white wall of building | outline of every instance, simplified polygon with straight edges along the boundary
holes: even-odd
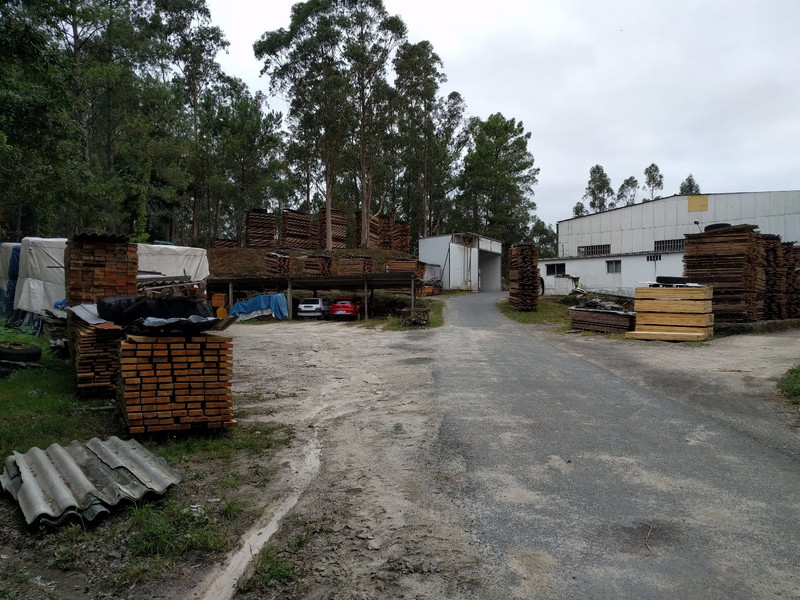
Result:
[[[701,195],[697,196],[675,196],[558,222],[559,257],[579,257],[579,246],[610,245],[610,254],[623,254],[641,252],[653,252],[655,241],[683,239],[684,234],[700,231],[693,221],[699,221],[700,228],[713,223],[750,224],[759,226],[761,233],[778,234],[787,242],[800,242],[800,191],[783,191]]]
[[[423,238],[419,239],[419,259],[423,262],[442,265],[443,290],[454,290],[477,291],[481,290],[486,291],[501,291],[502,257],[502,244],[498,241],[467,234],[456,234],[457,240],[471,239],[470,245],[459,243],[451,243],[451,235]]]
[[[682,276],[683,272],[682,252],[645,255],[609,256],[574,259],[541,259],[539,263],[540,275],[544,283],[544,295],[562,295],[568,293],[574,285],[588,291],[622,296],[633,297],[635,288],[644,286],[655,281],[657,276]],[[565,264],[565,274],[573,279],[547,275],[547,264]],[[620,260],[621,273],[608,273],[607,261]],[[648,256],[660,256],[660,260],[648,260]]]

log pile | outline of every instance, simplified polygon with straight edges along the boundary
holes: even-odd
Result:
[[[635,323],[635,313],[624,311],[611,311],[587,308],[571,307],[569,311],[572,329],[622,334],[627,332],[633,330]]]
[[[282,215],[281,230],[281,247],[285,248],[304,249],[308,249],[315,250],[319,248],[318,243],[318,233],[315,237],[312,232],[312,215],[298,211],[288,209],[283,211]]]
[[[95,304],[102,297],[112,295],[137,293],[138,256],[136,244],[116,241],[103,241],[100,236],[77,236],[69,241],[65,250],[65,275],[66,301],[68,306],[75,306],[81,304]]]
[[[269,253],[265,258],[265,276],[269,278],[284,278],[292,276],[292,260],[290,256],[286,254],[274,253]]]
[[[319,255],[321,256],[309,256],[304,259],[302,265],[302,274],[308,276],[330,276],[332,271],[332,257]]]
[[[769,320],[781,320],[787,318],[787,271],[784,258],[784,252],[780,236],[774,235],[762,234],[765,252],[765,278],[766,276],[764,303],[764,319]]]
[[[410,224],[400,221],[396,221],[393,226],[391,240],[391,250],[407,253],[411,253],[411,228]]]
[[[119,349],[123,333],[122,328],[111,323],[92,325],[68,312],[67,323],[72,361],[77,377],[77,387],[80,397],[113,396],[117,382]]]
[[[533,244],[516,244],[511,247],[509,254],[509,303],[515,310],[528,312],[537,310],[540,281],[538,265],[538,247]]]
[[[121,346],[119,360],[120,373],[117,397],[130,434],[186,430],[195,428],[214,429],[234,426],[231,384],[233,357],[231,338],[210,335],[157,337],[127,335]]]
[[[264,247],[271,248],[275,247],[276,227],[276,222],[275,215],[270,213],[265,210],[253,210],[246,213],[246,245],[249,247]]]
[[[212,244],[212,248],[233,248],[238,247],[238,242],[234,239],[224,239],[218,238],[213,240]]]
[[[347,276],[369,274],[374,273],[374,262],[373,258],[366,256],[350,256],[346,257],[342,257],[338,263],[338,275]]]
[[[795,246],[791,243],[783,243],[784,259],[787,274],[786,285],[786,293],[787,301],[786,306],[787,318],[800,318],[800,246]]]
[[[755,227],[751,225],[738,225],[727,228],[694,234],[687,234],[684,255],[684,274],[691,282],[713,286],[713,313],[717,322],[748,322],[760,320],[764,317],[764,296],[766,285],[766,278],[764,269],[765,257],[764,243],[761,236],[754,232]]]
[[[341,210],[331,210],[331,217],[332,249],[346,249],[347,225],[347,214]],[[327,221],[326,217],[327,213],[324,207],[319,213],[318,219],[319,235],[319,248],[326,248]]]
[[[712,313],[712,297],[716,295],[711,287],[641,287],[635,289],[635,298],[636,326],[635,331],[626,333],[627,338],[650,340],[675,341],[701,341],[713,336],[714,315]]]
[[[418,279],[424,279],[427,266],[427,264],[421,261],[414,259],[391,259],[387,261],[387,268],[388,272],[407,272],[414,273]]]

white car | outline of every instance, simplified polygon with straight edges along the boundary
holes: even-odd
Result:
[[[328,319],[330,316],[330,305],[326,300],[319,298],[306,298],[299,303],[297,314],[298,317],[312,317],[320,319]]]

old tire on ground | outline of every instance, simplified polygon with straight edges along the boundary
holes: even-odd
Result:
[[[40,360],[42,351],[39,347],[31,344],[27,344],[19,342],[0,342],[0,360],[20,362],[35,362]]]
[[[8,377],[12,374],[13,370],[7,367],[0,366],[0,379],[3,379]]]
[[[685,284],[689,283],[689,279],[685,277],[677,276],[656,276],[656,283],[663,284],[672,285]]]
[[[723,229],[730,228],[732,224],[726,223],[714,223],[716,224],[711,224],[704,227],[704,232],[708,232]]]

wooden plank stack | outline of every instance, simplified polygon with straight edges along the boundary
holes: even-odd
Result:
[[[77,236],[69,241],[65,250],[65,275],[66,301],[68,306],[75,306],[81,304],[95,304],[102,297],[119,294],[137,294],[138,253],[136,244],[117,241],[103,241],[103,237],[91,235]]]
[[[246,245],[249,247],[261,247],[274,248],[276,244],[276,220],[274,215],[265,210],[252,210],[246,213]]]
[[[764,241],[761,236],[754,232],[755,227],[751,225],[738,225],[708,232],[685,235],[686,241],[684,253],[684,274],[691,282],[712,286],[714,291],[713,300],[713,313],[717,322],[750,322],[760,320],[764,317],[764,295],[766,286]]]
[[[396,221],[393,226],[391,240],[391,249],[395,251],[410,253],[411,251],[411,228],[410,224],[400,221]]]
[[[762,234],[765,251],[765,272],[766,282],[764,302],[764,319],[769,320],[781,320],[787,318],[787,270],[785,265],[784,252],[780,236],[774,235]]]
[[[212,244],[212,248],[233,248],[238,247],[238,242],[234,239],[226,239],[218,238],[213,240]]]
[[[302,274],[308,276],[330,276],[332,271],[332,263],[333,259],[329,256],[320,255],[316,256],[309,256],[302,260]]]
[[[381,216],[379,219],[379,248],[391,250],[393,247],[393,240],[394,218],[387,216]]]
[[[784,259],[786,270],[786,294],[787,298],[786,309],[786,314],[787,318],[800,318],[800,246],[795,246],[791,243],[783,243]]]
[[[635,324],[635,313],[624,311],[613,311],[585,308],[571,307],[570,312],[571,327],[574,329],[612,333],[623,334],[633,329]]]
[[[418,279],[424,279],[427,266],[427,264],[421,261],[414,259],[391,259],[387,261],[387,268],[388,272],[410,272],[415,274]]]
[[[288,254],[270,253],[265,258],[265,276],[271,278],[285,278],[292,275],[292,259]]]
[[[234,426],[231,384],[233,357],[231,338],[209,335],[156,337],[127,335],[121,346],[119,361],[120,374],[117,396],[130,434],[186,430],[195,428],[214,429]]]
[[[347,214],[343,211],[333,209],[331,212],[331,217],[332,249],[346,249],[347,227]],[[327,219],[326,221],[327,210],[324,207],[319,213],[318,217],[319,237],[318,248],[326,248]]]
[[[378,217],[374,216],[371,216],[369,226],[369,248],[381,248],[381,223]],[[360,247],[362,227],[362,218],[360,212],[355,212],[355,225],[356,245]]]
[[[123,334],[122,328],[111,323],[96,325],[87,323],[68,311],[67,323],[72,361],[77,377],[77,389],[81,397],[113,396],[117,382],[119,350]]]
[[[338,260],[338,274],[344,276],[370,274],[374,272],[374,262],[373,258],[366,256],[346,256]]]
[[[319,249],[318,240],[318,235],[312,234],[312,217],[310,214],[288,209],[283,211],[281,225],[281,247],[285,248],[302,249],[309,249],[314,250]]]
[[[540,281],[538,265],[538,247],[533,244],[515,244],[509,250],[509,303],[515,310],[528,312],[537,310]]]
[[[626,333],[626,337],[635,339],[673,341],[700,341],[708,339],[713,336],[714,315],[712,313],[714,291],[709,287],[689,286],[691,287],[641,287],[635,289],[635,298],[636,326],[635,331]]]

